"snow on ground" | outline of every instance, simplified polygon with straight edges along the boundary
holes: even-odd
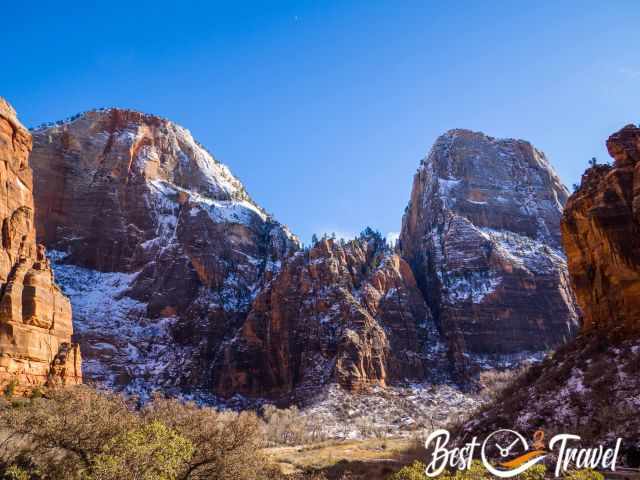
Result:
[[[422,383],[409,383],[401,386],[377,387],[367,394],[350,394],[334,384],[327,386],[321,395],[313,399],[311,404],[302,408],[302,414],[314,424],[321,426],[324,436],[331,438],[360,438],[374,435],[395,436],[413,436],[432,429],[442,427],[451,422],[463,419],[480,405],[480,401],[473,395],[464,393],[454,385],[446,383],[441,384],[426,382]]]

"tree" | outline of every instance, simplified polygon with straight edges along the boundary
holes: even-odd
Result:
[[[597,159],[596,157],[592,157],[590,161],[589,160],[589,164],[591,167],[595,167],[598,164]]]
[[[138,427],[124,432],[112,438],[103,448],[103,453],[99,454],[92,462],[92,480],[120,480],[126,478],[130,478],[138,480],[176,480],[194,454],[194,446],[185,438],[158,421],[153,421]]]
[[[192,403],[183,403],[178,400],[156,397],[142,411],[142,416],[145,421],[160,421],[185,438],[194,446],[193,455],[177,478],[181,480],[203,480],[207,479],[228,480],[234,479],[257,480],[276,478],[273,467],[259,451],[264,443],[260,421],[253,412],[218,412],[214,409],[198,406]]]
[[[93,459],[103,452],[103,446],[116,436],[139,424],[129,404],[119,395],[96,391],[84,385],[68,389],[54,390],[48,393],[48,398],[36,398],[5,407],[0,413],[0,425],[11,433],[9,438],[18,442],[21,438],[29,438],[29,455],[37,463],[40,470],[51,478],[78,478],[83,472],[91,474],[93,466]],[[15,449],[16,457],[26,452]],[[55,461],[50,460],[55,454]]]
[[[318,242],[319,240],[316,234],[314,233],[311,238],[311,246],[315,246]]]

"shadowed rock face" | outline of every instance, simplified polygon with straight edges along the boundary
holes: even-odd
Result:
[[[16,118],[15,112],[5,100],[0,97],[0,216],[2,223],[2,244],[0,250],[0,388],[14,380],[19,390],[29,390],[43,384],[76,384],[82,382],[79,347],[71,342],[72,327],[70,303],[54,283],[52,272],[43,247],[36,244],[32,175],[28,160],[32,145],[31,136]]]
[[[467,130],[452,130],[439,138],[415,175],[410,202],[404,215],[400,243],[401,252],[413,268],[420,286],[435,314],[441,330],[447,339],[454,366],[460,371],[464,370],[464,352],[483,353],[504,353],[548,348],[572,336],[578,325],[578,318],[569,284],[565,261],[560,248],[560,217],[568,193],[542,153],[525,141],[508,139],[500,140]]]
[[[603,165],[594,166],[584,173],[580,187],[570,198],[565,211],[562,224],[563,242],[567,253],[569,269],[578,301],[584,313],[585,330],[619,327],[631,332],[640,332],[640,129],[633,125],[628,125],[608,138],[607,148],[614,161],[613,166]]]
[[[42,229],[41,238],[56,254],[59,274],[74,304],[76,326],[87,360],[87,373],[90,378],[121,387],[135,384],[210,387],[211,361],[221,343],[238,329],[262,283],[276,271],[280,261],[298,248],[298,240],[250,199],[240,182],[193,139],[189,131],[167,120],[133,111],[113,109],[83,113],[68,121],[35,130],[32,163],[36,172],[37,224]]]
[[[220,391],[262,395],[284,394],[296,389],[312,388],[334,380],[350,391],[362,391],[372,386],[407,379],[422,379],[425,375],[425,359],[423,355],[427,324],[430,315],[408,264],[398,256],[384,250],[380,239],[365,236],[345,244],[330,240],[323,240],[306,252],[299,252],[287,261],[278,275],[259,294],[238,336],[222,353],[217,381]]]
[[[600,444],[614,444],[617,438],[623,439],[620,463],[637,467],[640,396],[640,377],[638,371],[640,364],[640,242],[639,238],[640,128],[629,125],[609,137],[607,147],[614,160],[614,165],[595,165],[584,173],[580,186],[567,201],[562,218],[562,238],[571,279],[584,320],[580,334],[508,387],[491,406],[462,426],[458,438],[487,434],[508,424],[527,436],[539,429],[557,432],[570,432],[581,437],[585,447]]]

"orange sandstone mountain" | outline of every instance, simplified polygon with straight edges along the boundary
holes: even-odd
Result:
[[[640,129],[634,125],[628,125],[608,138],[607,148],[614,161],[613,166],[599,165],[589,169],[583,176],[580,187],[567,204],[562,229],[565,249],[569,260],[569,268],[577,298],[584,313],[585,329],[593,329],[621,327],[630,331],[640,331]]]
[[[165,119],[129,110],[110,109],[90,111],[62,123],[35,129],[32,165],[36,173],[37,219],[41,238],[53,253],[57,274],[74,304],[74,321],[85,359],[85,373],[88,378],[118,388],[141,392],[159,387],[211,391],[213,379],[213,361],[223,345],[234,337],[262,285],[278,271],[282,260],[298,247],[298,240],[254,202],[237,179],[194,140],[189,131]]]
[[[32,146],[31,136],[17,119],[15,112],[5,100],[0,97],[0,176],[2,187],[0,191],[0,215],[2,219],[2,245],[0,249],[0,280],[2,287],[0,295],[0,386],[16,381],[19,390],[28,390],[44,384],[76,384],[82,381],[80,352],[78,346],[70,341],[73,330],[70,302],[61,292],[54,281],[52,271],[43,247],[36,244],[32,174],[28,159]]]

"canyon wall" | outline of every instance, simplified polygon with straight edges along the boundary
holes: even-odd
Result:
[[[223,391],[256,395],[285,394],[295,389],[312,389],[330,382],[336,382],[350,391],[365,391],[372,386],[383,386],[396,381],[425,379],[429,366],[424,351],[427,340],[427,325],[432,319],[407,263],[387,248],[382,238],[372,233],[345,243],[325,238],[307,251],[298,253],[285,262],[281,272],[260,292],[237,338],[221,353],[219,387]]]
[[[211,391],[213,362],[221,345],[231,340],[241,326],[260,287],[278,271],[282,260],[298,249],[298,239],[263,210],[248,195],[239,180],[196,141],[188,130],[163,118],[129,110],[111,109],[90,111],[63,122],[35,129],[32,164],[36,174],[37,222],[40,238],[52,252],[56,272],[72,301],[77,335],[82,345],[87,378],[115,387],[140,392],[159,387]]]
[[[606,145],[613,160],[613,165],[596,165],[586,171],[582,178],[580,187],[571,197],[567,204],[562,224],[564,245],[569,260],[568,264],[577,298],[584,314],[585,329],[602,329],[621,328],[631,332],[640,330],[640,129],[634,125],[629,125],[609,137]]]
[[[629,125],[609,137],[606,147],[613,158],[613,165],[594,165],[585,172],[580,185],[568,200],[562,218],[562,240],[567,256],[568,266],[577,299],[584,316],[584,322],[577,338],[564,345],[541,363],[534,366],[501,393],[493,404],[463,425],[459,437],[486,434],[507,426],[529,435],[541,428],[547,431],[572,433],[581,436],[583,446],[613,445],[617,438],[622,438],[621,462],[637,467],[640,400],[640,378],[637,373],[640,363],[640,256],[638,202],[640,179],[640,128]]]
[[[429,154],[422,162],[414,178],[410,201],[404,215],[399,244],[402,255],[410,264],[433,311],[441,331],[448,341],[451,358],[457,372],[464,376],[467,353],[491,353],[506,354],[526,350],[540,350],[550,348],[572,337],[578,327],[578,317],[560,242],[560,218],[568,193],[543,154],[523,140],[499,139],[467,130],[452,130],[438,138]]]
[[[32,146],[32,137],[18,120],[14,110],[4,99],[0,98],[0,217],[2,221],[2,244],[0,251],[0,387],[13,383],[18,390],[28,390],[44,385],[73,385],[82,381],[80,352],[78,346],[70,341],[73,332],[71,306],[54,281],[52,271],[43,247],[36,244],[32,171],[29,165],[29,156]]]

